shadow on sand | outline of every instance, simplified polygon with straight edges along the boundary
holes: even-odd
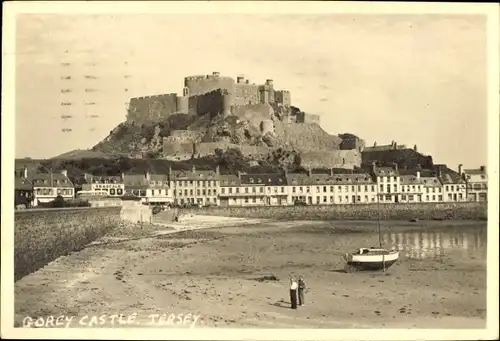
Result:
[[[291,309],[291,304],[290,302],[286,302],[282,300],[278,301],[274,302],[276,303],[268,303],[269,305],[281,308]]]

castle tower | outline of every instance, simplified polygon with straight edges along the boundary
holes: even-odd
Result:
[[[265,88],[267,89],[268,95],[267,94],[268,99],[266,103],[273,103],[275,102],[275,98],[274,83],[272,79],[267,79],[265,83]]]
[[[227,116],[231,115],[232,98],[232,94],[230,94],[226,91],[223,91],[221,95],[222,97],[222,113],[223,117],[227,117]]]
[[[187,96],[178,96],[177,94],[176,99],[176,104],[177,110],[175,110],[179,113],[183,113],[186,114],[188,113],[189,103],[189,97]]]

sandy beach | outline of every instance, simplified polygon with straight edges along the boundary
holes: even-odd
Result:
[[[183,327],[339,328],[485,328],[486,319],[486,259],[481,256],[466,256],[452,249],[436,259],[414,259],[401,252],[401,260],[385,273],[344,273],[341,255],[358,247],[377,245],[376,222],[314,222],[306,221],[280,222],[226,218],[206,218],[197,222],[195,217],[183,223],[167,224],[170,228],[142,238],[105,238],[79,252],[61,258],[15,283],[15,323],[19,327],[42,316],[46,324],[48,316],[59,317],[62,326],[65,317],[69,327],[150,327],[166,325],[170,315],[183,315]],[[290,309],[288,283],[289,274],[304,275],[309,289],[306,295],[306,305],[296,310]],[[486,222],[423,222],[418,226],[430,230],[459,225],[464,229],[486,229]],[[410,223],[391,222],[391,231],[409,231],[419,227]],[[202,226],[211,228],[177,232],[182,229]],[[128,324],[116,322],[131,317]],[[109,318],[122,313],[122,318]]]

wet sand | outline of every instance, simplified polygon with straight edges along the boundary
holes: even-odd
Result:
[[[83,326],[77,322],[86,315],[138,314],[133,327],[152,327],[150,314],[199,314],[195,327],[326,328],[486,328],[486,260],[481,257],[454,257],[453,252],[437,260],[408,259],[402,251],[400,260],[386,272],[346,274],[343,270],[342,254],[357,247],[377,245],[376,223],[368,222],[248,222],[245,227],[242,220],[231,226],[231,219],[226,219],[223,227],[164,234],[97,244],[60,259],[15,283],[15,325],[21,327],[24,317],[75,316],[69,327],[88,327],[89,318]],[[391,222],[390,230],[432,229],[449,227],[469,229],[486,228],[486,222],[423,222],[415,223]],[[296,310],[290,309],[288,286],[289,274],[304,275],[309,289],[306,295],[306,305]],[[265,280],[273,274],[278,280]],[[111,327],[109,320],[104,327]],[[197,225],[192,222],[183,225]]]

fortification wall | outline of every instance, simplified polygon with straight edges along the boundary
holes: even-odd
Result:
[[[202,76],[193,76],[185,77],[184,83],[186,88],[188,88],[190,97],[191,96],[199,95],[219,89],[226,89],[229,93],[234,94],[235,90],[235,82],[233,78],[229,77],[221,77],[217,75],[204,75]]]
[[[105,208],[73,208],[51,209],[37,209],[16,211],[14,219],[14,271],[16,280],[37,270],[59,257],[81,249],[89,243],[99,238],[120,224],[119,207],[107,207]]]
[[[323,130],[318,124],[306,124],[275,122],[275,133],[280,140],[285,141],[286,145],[291,148],[301,150],[310,150],[314,151],[321,150],[338,150],[341,140],[338,136],[330,135]]]
[[[242,120],[250,121],[252,125],[259,126],[262,121],[272,119],[274,112],[273,108],[269,104],[266,103],[262,104],[258,104],[239,106],[233,106],[231,109],[231,114],[237,116]]]
[[[177,95],[174,93],[170,94],[165,94],[154,96],[149,96],[133,98],[130,101],[127,117],[127,121],[134,121],[138,123],[154,120],[159,120],[167,118],[170,115],[177,112]]]
[[[165,138],[164,141],[173,142],[177,142],[181,143],[190,142],[192,143],[197,142],[203,137],[204,133],[202,132],[190,130],[171,130],[171,135]]]
[[[318,115],[312,114],[308,114],[303,112],[299,112],[296,116],[296,122],[299,123],[314,123],[320,125],[320,116]]]
[[[194,143],[184,142],[171,142],[165,139],[164,138],[163,147],[163,152],[164,156],[167,160],[178,161],[188,160],[192,158],[194,150]]]
[[[279,90],[275,91],[275,102],[278,103],[282,104],[285,106],[291,106],[291,96],[290,91],[284,90]]]
[[[352,169],[356,166],[360,167],[361,163],[361,153],[355,150],[345,150],[323,151],[316,151],[312,150],[310,151],[301,152],[301,164],[303,167],[320,168],[339,168]]]
[[[207,142],[205,143],[197,143],[195,146],[195,157],[199,158],[215,154],[215,150],[218,149],[226,150],[231,148],[235,148],[240,150],[243,155],[252,157],[258,155],[268,153],[269,151],[268,147],[260,146],[239,145],[226,142]]]
[[[198,214],[215,216],[288,220],[376,220],[378,216],[378,208],[380,211],[380,219],[385,220],[408,220],[416,218],[423,220],[443,219],[446,220],[486,220],[488,215],[486,203],[429,203],[407,204],[380,204],[380,206],[369,204],[309,206],[272,206],[250,207],[214,207],[198,209],[190,209],[183,211],[187,214]]]
[[[210,114],[212,115],[223,114],[225,110],[231,106],[234,97],[224,90],[218,89],[200,95],[190,96],[188,102],[188,110],[190,114],[201,115]]]
[[[241,105],[256,104],[260,104],[261,102],[259,88],[259,86],[254,84],[245,84],[247,83],[239,84],[238,83],[235,85],[235,89],[234,100],[233,105]]]

